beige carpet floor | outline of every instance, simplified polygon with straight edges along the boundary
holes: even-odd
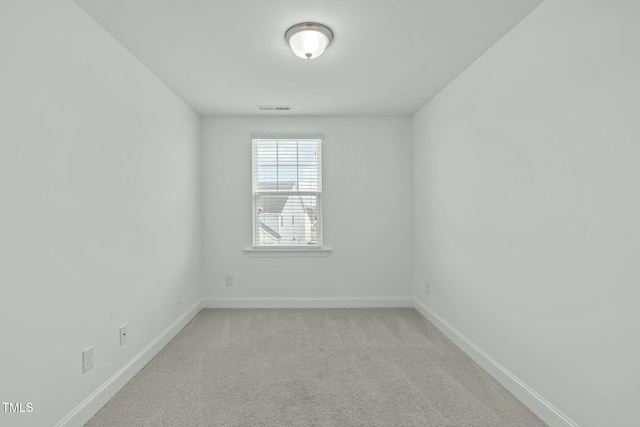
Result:
[[[210,309],[202,310],[174,339],[90,420],[87,426],[435,426],[493,427],[542,426],[546,425],[413,309]]]

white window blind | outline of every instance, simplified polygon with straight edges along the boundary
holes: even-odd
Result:
[[[321,215],[322,195],[321,139],[252,139],[253,161],[253,223],[254,247],[289,248],[320,248],[322,243]]]

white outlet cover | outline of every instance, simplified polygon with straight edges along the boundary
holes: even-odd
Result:
[[[82,355],[83,367],[83,373],[84,373],[93,368],[94,364],[94,353],[93,355],[94,347],[92,346],[83,351]]]
[[[126,324],[120,328],[120,345],[121,345],[125,344],[128,340],[128,328]]]
[[[225,282],[226,286],[232,286],[233,284],[233,276],[231,275],[227,275],[225,279]]]

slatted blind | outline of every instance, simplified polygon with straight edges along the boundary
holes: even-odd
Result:
[[[321,202],[322,190],[321,139],[252,139],[253,161],[253,201],[254,247],[283,247],[308,248],[321,247]]]

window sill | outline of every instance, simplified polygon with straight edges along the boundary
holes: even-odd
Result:
[[[246,256],[252,258],[327,258],[331,252],[331,248],[315,248],[311,249],[303,248],[296,249],[288,248],[275,249],[269,248],[251,248],[243,250]]]

